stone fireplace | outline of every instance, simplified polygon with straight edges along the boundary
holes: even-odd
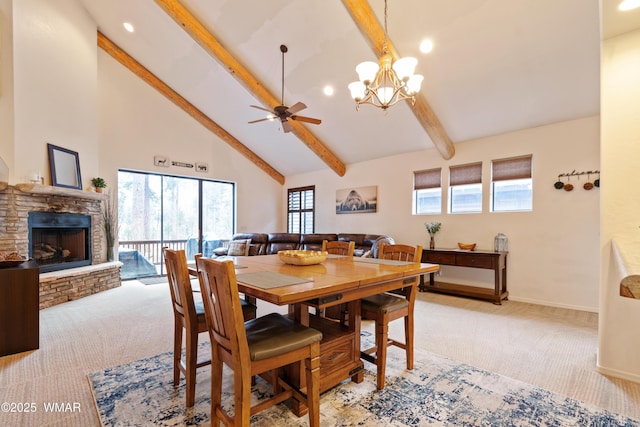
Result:
[[[0,182],[0,250],[11,251],[15,250],[35,260],[40,266],[40,308],[43,308],[115,287],[120,286],[120,262],[106,262],[102,221],[102,202],[109,197],[105,194],[34,184],[23,184],[9,185]]]

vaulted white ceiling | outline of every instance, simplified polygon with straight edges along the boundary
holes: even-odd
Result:
[[[530,127],[599,114],[600,26],[598,0],[389,0],[388,36],[401,55],[418,57],[418,72],[425,76],[422,91],[453,143]],[[399,104],[385,112],[365,104],[357,112],[346,85],[357,78],[354,67],[363,60],[378,60],[340,0],[307,1],[301,0],[182,0],[182,4],[278,99],[281,93],[281,43],[290,48],[285,57],[285,106],[302,100],[308,107],[299,114],[322,119],[322,125],[304,125],[346,165],[371,159],[434,147],[432,142],[407,105]],[[293,134],[282,132],[279,122],[246,123],[265,116],[249,104],[261,104],[152,0],[80,0],[98,25],[98,30],[285,176],[329,167]],[[418,46],[425,37],[434,41],[433,52],[422,55]],[[379,20],[383,22],[383,0],[369,0]],[[335,92],[331,98],[323,94],[324,85],[333,85]],[[135,33],[124,31],[123,21],[135,25]]]

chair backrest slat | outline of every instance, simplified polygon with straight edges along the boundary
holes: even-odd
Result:
[[[233,261],[227,260],[221,262],[213,259],[200,258],[196,260],[204,306],[211,337],[243,365],[248,368],[250,359],[242,309],[238,289]]]
[[[378,255],[378,259],[385,259],[402,261],[413,262],[420,262],[422,257],[422,245],[414,246],[399,244],[390,244],[380,243]]]
[[[350,256],[353,256],[354,251],[355,247],[355,242],[351,241],[330,241],[324,240],[322,244],[322,251],[326,251],[330,254]]]
[[[187,322],[197,322],[197,318],[188,269],[185,250],[172,250],[167,248],[163,248],[167,273],[173,305],[174,311],[184,317]]]

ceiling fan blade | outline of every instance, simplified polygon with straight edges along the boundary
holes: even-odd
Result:
[[[264,118],[256,120],[251,121],[247,122],[250,124],[264,121],[270,120],[274,120],[273,119],[269,117],[265,117],[267,118]]]
[[[294,120],[314,124],[321,124],[321,120],[319,119],[301,116],[293,115],[290,118]]]
[[[289,114],[293,114],[306,108],[308,107],[303,103],[301,102],[297,102],[297,103],[287,109],[287,111]]]
[[[285,119],[281,121],[283,130],[286,133],[290,132],[293,130],[289,121]]]
[[[273,114],[273,111],[259,106],[254,105],[250,105],[250,107],[251,107],[265,111],[266,111]]]

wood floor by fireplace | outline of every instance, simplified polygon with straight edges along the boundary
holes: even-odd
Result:
[[[81,214],[46,212],[28,212],[29,255],[40,267],[40,272],[47,272],[89,265],[91,264],[91,216]]]

